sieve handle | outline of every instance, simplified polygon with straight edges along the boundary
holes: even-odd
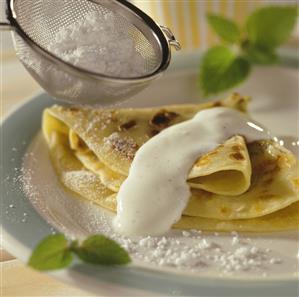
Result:
[[[178,40],[176,40],[176,39],[172,32],[168,27],[160,25],[160,27],[163,32],[167,38],[168,39],[168,43],[172,46],[174,46],[176,50],[180,50],[181,48],[181,46]]]

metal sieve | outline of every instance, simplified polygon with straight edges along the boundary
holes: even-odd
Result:
[[[7,0],[7,23],[0,22],[1,29],[12,30],[15,49],[18,57],[27,70],[42,87],[56,99],[78,104],[109,104],[129,98],[143,89],[166,70],[170,62],[171,56],[170,46],[174,46],[176,50],[180,50],[180,45],[168,28],[157,24],[147,15],[129,2],[124,0]],[[145,75],[137,77],[117,77],[109,76],[104,73],[94,72],[74,65],[58,57],[49,50],[49,46],[60,28],[71,24],[84,18],[89,12],[99,12],[103,14],[111,13],[115,15],[115,29],[125,28],[128,32],[134,43],[135,48],[140,54],[144,60],[144,71]]]

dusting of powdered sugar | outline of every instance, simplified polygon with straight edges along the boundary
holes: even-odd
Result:
[[[49,51],[53,53],[60,58],[72,64],[94,72],[116,77],[132,77],[141,76],[146,74],[145,60],[137,50],[133,38],[130,36],[126,26],[117,26],[117,16],[111,13],[106,13],[99,11],[87,13],[83,18],[71,24],[63,27],[56,33],[49,46]]]
[[[106,137],[103,139],[104,143],[104,145],[107,145],[117,152],[123,157],[132,161],[135,155],[135,154],[139,147],[135,141],[132,138],[128,137],[124,137],[120,136],[120,134],[116,132],[115,132],[110,135],[111,136]]]

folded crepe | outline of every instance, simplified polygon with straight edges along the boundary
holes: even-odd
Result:
[[[262,141],[247,144],[243,136],[235,135],[213,151],[198,158],[189,173],[187,182],[190,186],[192,195],[180,221],[173,226],[177,228],[193,228],[224,231],[238,230],[247,231],[267,231],[297,229],[299,224],[299,180],[296,160],[292,153],[272,141]],[[199,110],[221,106],[233,108],[246,112],[248,98],[235,94],[225,100],[203,104],[190,104],[140,109],[96,109],[76,107],[53,106],[44,110],[42,128],[50,150],[51,159],[61,181],[66,187],[81,196],[115,212],[116,208],[116,194],[120,186],[127,176],[136,151],[149,139],[167,127],[192,118]]]

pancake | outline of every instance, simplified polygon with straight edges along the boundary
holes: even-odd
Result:
[[[199,110],[221,106],[230,107],[245,111],[248,99],[235,94],[227,99],[222,101],[202,104],[170,106],[158,108],[136,109],[94,109],[71,107],[54,106],[45,110],[43,117],[43,132],[48,142],[52,131],[62,131],[69,134],[70,146],[77,157],[87,168],[100,176],[104,185],[113,191],[117,192],[120,186],[128,174],[131,163],[138,148],[153,136],[169,126],[192,118]],[[201,158],[195,163],[190,173],[190,183],[192,187],[201,189],[210,190],[217,194],[236,195],[242,193],[249,188],[251,171],[246,145],[242,137],[234,137],[227,141],[224,147],[220,146],[216,151],[212,152],[213,158],[208,155]],[[235,158],[222,158],[226,155],[231,156],[237,156],[236,147],[244,151],[242,160]],[[232,187],[220,182],[224,180],[233,181],[237,186]],[[226,175],[234,178],[227,180]],[[220,163],[221,158],[226,161]],[[220,180],[217,184],[215,179]],[[223,178],[219,178],[222,174]]]
[[[273,213],[260,217],[248,219],[226,220],[221,220],[198,217],[184,216],[180,219],[180,221],[173,225],[173,228],[178,229],[194,229],[210,231],[228,232],[232,231],[243,232],[263,232],[286,231],[295,230],[299,228],[299,202],[296,202],[287,207]]]
[[[179,228],[194,228],[227,231],[235,230],[252,231],[264,231],[298,229],[298,214],[293,207],[299,199],[299,189],[298,169],[294,156],[287,150],[272,141],[265,141],[248,144],[243,136],[235,135],[212,151],[198,159],[190,170],[187,181],[191,188],[192,195],[181,219],[174,227]],[[169,106],[143,109],[96,109],[77,107],[52,106],[44,111],[43,120],[43,132],[50,149],[52,161],[61,181],[67,188],[109,210],[116,212],[116,193],[127,176],[136,151],[149,139],[167,127],[192,118],[199,110],[220,106],[231,107],[245,112],[248,99],[235,94],[226,100],[203,104]],[[284,224],[278,224],[281,210],[285,217],[289,208],[292,218]]]
[[[231,196],[225,195],[219,195],[206,191],[192,189],[192,195],[184,212],[187,216],[197,216],[224,220],[239,219],[244,219],[260,217],[274,212],[286,207],[299,200],[299,188],[298,167],[293,154],[273,141],[263,141],[261,142],[255,142],[248,145],[248,149],[252,168],[252,174],[249,189],[240,195]],[[228,183],[232,186],[234,184]]]

